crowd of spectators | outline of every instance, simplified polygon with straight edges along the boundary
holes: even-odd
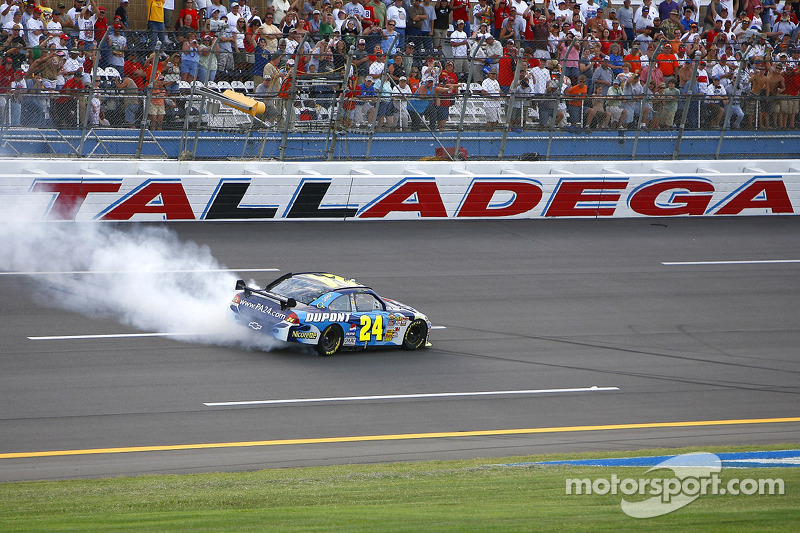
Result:
[[[135,125],[141,122],[143,97],[152,79],[151,124],[158,129],[176,103],[175,95],[194,81],[210,86],[221,81],[250,82],[250,96],[267,101],[265,120],[280,127],[296,118],[291,106],[299,87],[330,107],[344,91],[339,120],[341,127],[374,122],[381,129],[443,129],[452,124],[451,109],[465,92],[482,108],[486,129],[531,127],[531,116],[540,127],[609,128],[674,128],[681,113],[693,127],[795,128],[800,84],[799,3],[795,0],[713,0],[702,7],[694,0],[612,4],[609,0],[547,0],[541,4],[516,0],[267,0],[263,14],[245,0],[176,0],[172,10],[165,8],[165,0],[147,0],[146,27],[131,27],[127,0],[108,10],[92,0],[4,0],[0,7],[2,65],[0,69],[0,108],[6,125],[24,122],[23,99],[41,112],[32,116],[59,126],[74,124],[87,112],[90,125],[109,123],[106,98],[89,98],[93,78],[96,88],[115,91],[113,125]],[[112,66],[118,74],[109,87],[101,87],[92,73],[95,64],[105,71]],[[683,106],[689,93],[693,105]]]

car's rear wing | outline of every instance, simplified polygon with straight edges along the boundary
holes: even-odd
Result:
[[[250,295],[254,293],[268,298],[280,304],[281,310],[284,310],[288,308],[294,307],[298,304],[294,298],[288,298],[268,291],[255,288],[247,287],[245,281],[240,279],[236,281],[235,290],[243,290],[245,297],[250,297]]]

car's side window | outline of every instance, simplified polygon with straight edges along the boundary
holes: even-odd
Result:
[[[328,307],[331,311],[336,311],[351,312],[351,305],[349,293],[335,298]]]
[[[360,312],[367,312],[377,310],[383,310],[383,306],[374,295],[367,293],[356,293],[355,298],[356,310]]]

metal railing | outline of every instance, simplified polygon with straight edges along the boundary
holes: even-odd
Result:
[[[712,158],[785,156],[800,153],[800,98],[785,92],[775,95],[753,94],[749,80],[753,67],[774,64],[742,61],[733,66],[734,77],[724,80],[728,90],[711,96],[706,89],[716,81],[697,78],[699,59],[694,61],[691,79],[672,85],[651,79],[652,71],[641,81],[626,75],[618,95],[594,94],[590,79],[585,92],[568,90],[567,55],[547,68],[521,68],[523,61],[516,61],[502,93],[487,94],[479,80],[486,75],[470,67],[449,90],[425,95],[415,94],[418,83],[425,86],[425,79],[411,78],[412,94],[397,90],[399,83],[388,76],[388,55],[371,85],[350,63],[355,51],[351,48],[339,69],[330,56],[304,55],[304,64],[329,61],[332,70],[316,74],[300,68],[300,61],[287,63],[297,55],[282,58],[281,83],[256,84],[252,72],[228,71],[207,82],[181,80],[179,76],[164,74],[163,87],[151,68],[149,79],[140,74],[136,89],[120,89],[118,81],[129,69],[104,65],[96,54],[90,71],[77,74],[82,83],[43,79],[44,73],[29,71],[0,90],[0,149],[4,155],[32,156],[206,158],[272,158],[287,160],[457,158],[464,148],[471,158],[491,159],[514,158],[568,159],[583,158],[640,159],[697,157]],[[218,92],[231,90],[266,105],[264,113],[252,115],[203,96],[200,88]],[[157,48],[140,50],[141,57],[172,59]],[[543,74],[554,89],[542,92],[540,85]],[[769,138],[781,138],[781,146],[770,150]],[[764,146],[753,147],[752,137],[765,140]],[[446,59],[440,54],[433,59],[443,67]],[[153,101],[159,87],[166,92]],[[467,62],[474,63],[476,46]],[[103,49],[108,34],[98,44]],[[296,46],[303,48],[305,35]],[[515,57],[526,52],[521,46]]]

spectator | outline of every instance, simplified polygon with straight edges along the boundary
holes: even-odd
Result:
[[[408,84],[408,78],[405,76],[400,76],[398,81],[392,90],[393,97],[392,101],[395,112],[395,121],[399,129],[403,130],[407,129],[409,125],[410,115],[408,111],[408,98],[412,93],[411,87]]]
[[[45,29],[43,20],[41,18],[41,9],[37,7],[34,7],[31,18],[27,21],[25,29],[25,36],[29,47],[39,46],[40,36],[45,35]]]
[[[437,0],[434,7],[435,15],[432,26],[433,32],[433,47],[441,51],[444,50],[444,45],[448,38],[447,32],[450,26],[450,17],[451,9],[449,0]],[[480,0],[485,7],[486,5],[486,0]],[[454,27],[454,31],[458,30],[457,23]],[[450,38],[452,42],[452,33]]]
[[[132,127],[136,121],[137,115],[139,108],[139,102],[138,87],[134,80],[127,76],[118,76],[115,81],[115,86],[121,94],[123,99],[124,121],[124,126]]]
[[[595,89],[591,103],[591,107],[587,110],[585,122],[585,127],[588,129],[599,127],[608,128],[609,115],[606,112],[604,106],[604,101],[602,93],[602,87],[598,86]]]
[[[164,44],[168,44],[169,42],[166,36],[165,27],[164,0],[147,0],[147,6],[148,10],[147,15],[148,25],[148,29],[151,33],[153,39],[159,39]]]
[[[219,50],[219,45],[214,42],[214,35],[207,33],[202,36],[202,42],[198,49],[198,56],[197,79],[204,84],[216,80],[216,75],[218,66],[217,53]]]
[[[587,95],[586,77],[582,75],[577,77],[577,83],[571,86],[567,89],[566,94],[574,98],[567,101],[568,106],[567,106],[570,122],[573,127],[580,127],[582,123],[584,102]]]
[[[614,78],[612,85],[607,94],[608,98],[605,108],[609,116],[609,128],[617,127],[623,130],[627,114],[623,107],[625,96],[619,78]]]
[[[81,78],[82,74],[82,69],[74,72],[73,76],[66,81],[59,91],[60,95],[54,99],[51,109],[52,118],[55,126],[60,127],[70,127],[74,128],[78,127],[80,114],[77,106],[79,102],[77,96],[84,88],[84,85]]]
[[[187,37],[182,44],[181,65],[181,81],[191,82],[196,79],[199,62],[199,43],[196,37],[196,33],[192,31],[187,34]]]
[[[501,105],[502,94],[499,83],[497,80],[497,70],[491,69],[487,78],[482,81],[481,88],[481,93],[484,99],[484,107],[486,114],[487,128],[490,132],[497,126],[500,121]]]
[[[405,37],[407,30],[407,18],[408,16],[404,7],[403,6],[403,0],[394,0],[394,4],[388,7],[386,13],[386,19],[387,23],[392,20],[395,24],[395,30],[400,36],[397,45],[400,47],[404,47],[405,43]]]
[[[124,30],[129,28],[129,18],[127,10],[129,4],[129,0],[121,0],[120,5],[116,8],[115,13],[115,23],[122,24]]]
[[[101,125],[102,115],[103,115],[102,108],[102,103],[100,97],[99,85],[100,81],[98,79],[94,84],[95,91],[89,105],[89,113],[88,124],[94,127]]]
[[[90,0],[82,9],[80,18],[78,20],[79,33],[78,38],[88,43],[91,43],[94,48],[95,37],[94,26],[97,19],[93,12],[93,7]]]
[[[184,8],[179,12],[175,26],[175,30],[179,30],[183,26],[188,26],[196,31],[200,31],[200,15],[195,7],[194,0],[184,0]]]
[[[159,130],[163,129],[163,124],[166,113],[167,94],[164,77],[161,75],[157,75],[154,84],[153,92],[151,98],[149,112],[149,119],[150,123],[149,128],[153,130]]]
[[[724,111],[725,107],[728,103],[727,94],[724,87],[721,86],[719,76],[712,77],[712,83],[707,88],[705,93],[706,97],[704,108],[705,107],[707,123],[710,127],[715,129],[719,127]]]

